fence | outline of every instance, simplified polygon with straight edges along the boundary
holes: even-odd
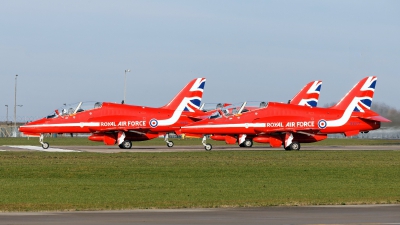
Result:
[[[0,137],[9,137],[13,136],[13,131],[15,130],[14,127],[5,125],[1,125],[0,128]]]

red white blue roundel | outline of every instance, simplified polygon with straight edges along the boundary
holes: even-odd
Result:
[[[150,126],[154,128],[158,126],[158,122],[157,119],[151,119],[149,122]]]
[[[322,129],[326,128],[327,124],[326,120],[322,119],[318,121],[318,126],[321,130]]]

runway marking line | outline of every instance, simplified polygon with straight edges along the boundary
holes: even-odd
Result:
[[[72,150],[56,148],[51,148],[51,147],[47,149],[43,149],[43,148],[38,146],[20,145],[12,145],[8,146],[5,147],[7,147],[23,149],[30,150],[38,151],[51,152],[82,152],[80,151]]]

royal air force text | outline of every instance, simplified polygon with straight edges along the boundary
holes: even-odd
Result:
[[[124,126],[133,127],[145,127],[146,125],[146,121],[122,121],[118,122],[100,122],[100,126],[107,127],[120,127]]]
[[[285,123],[281,122],[274,122],[266,123],[265,126],[267,127],[289,127],[306,128],[310,128],[314,127],[314,121],[303,121],[299,122],[288,122],[284,125],[286,126],[282,125]]]

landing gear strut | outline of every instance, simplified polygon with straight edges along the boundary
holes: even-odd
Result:
[[[170,148],[174,146],[174,143],[173,142],[168,140],[169,136],[169,135],[167,132],[164,137],[164,141],[167,143],[167,147],[169,147]]]
[[[121,131],[118,132],[118,137],[117,141],[119,148],[124,149],[131,149],[132,147],[132,142],[129,140],[125,140],[126,136],[125,132]]]
[[[41,144],[43,149],[48,149],[50,145],[48,144],[50,143],[44,142],[43,141],[44,137],[43,134],[40,134],[39,141]]]
[[[202,140],[202,143],[206,151],[211,151],[212,149],[212,145],[208,143],[206,143],[206,139],[207,139],[206,135],[205,135]]]

